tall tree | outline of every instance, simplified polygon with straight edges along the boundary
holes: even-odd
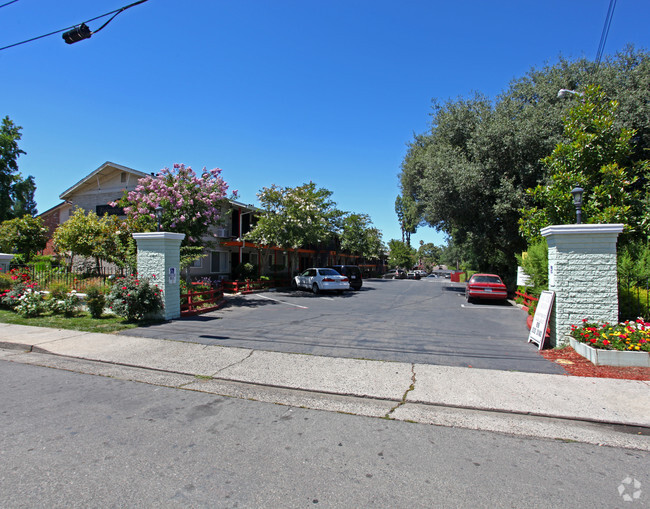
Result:
[[[583,215],[585,223],[621,223],[625,225],[624,235],[645,239],[650,233],[650,212],[647,207],[647,200],[650,195],[650,184],[647,179],[650,175],[650,162],[646,160],[630,163],[633,152],[632,140],[636,132],[617,123],[618,101],[608,100],[600,86],[588,86],[564,120],[564,132],[566,140],[558,144],[551,155],[541,160],[549,174],[548,180],[528,191],[536,206],[521,209],[520,229],[530,244],[541,240],[540,229],[548,225],[574,223],[576,214],[570,191],[576,186],[583,188]]]
[[[0,127],[0,221],[20,217],[25,214],[36,215],[36,205],[34,201],[35,184],[32,176],[23,179],[18,170],[17,160],[20,155],[26,153],[18,147],[18,142],[21,138],[21,127],[14,124],[6,115]]]
[[[601,84],[608,97],[619,100],[621,114],[617,118],[617,124],[635,130],[632,145],[631,161],[644,159],[643,152],[650,144],[650,54],[630,49],[603,62],[597,70],[592,62],[585,60],[569,61],[562,59],[555,65],[529,71],[525,76],[513,81],[505,91],[494,100],[478,95],[444,103],[434,102],[430,132],[415,137],[402,164],[400,179],[403,194],[412,196],[422,211],[423,221],[446,233],[473,268],[498,272],[510,281],[514,281],[515,254],[524,250],[527,244],[519,231],[520,210],[530,206],[532,198],[525,190],[546,183],[549,171],[541,162],[563,138],[562,119],[571,107],[571,102],[558,97],[558,90],[564,88],[582,90],[589,84]]]
[[[410,246],[410,242],[411,234],[414,234],[420,221],[420,216],[416,202],[411,196],[407,195],[402,196],[398,195],[395,202],[395,211],[397,215],[402,234],[402,242],[406,242],[406,244]]]
[[[276,246],[291,250],[290,269],[297,266],[297,249],[309,245],[315,245],[330,240],[340,230],[343,213],[336,208],[336,203],[330,199],[332,192],[323,188],[317,188],[315,183],[311,182],[294,188],[274,185],[262,189],[257,196],[264,211],[259,215],[255,227],[247,234],[246,238],[264,246]]]

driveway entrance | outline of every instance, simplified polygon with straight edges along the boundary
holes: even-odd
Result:
[[[539,355],[536,346],[527,342],[526,314],[514,305],[491,303],[467,304],[464,298],[464,285],[442,279],[424,280],[366,280],[361,290],[329,295],[325,294],[315,295],[307,291],[278,291],[231,297],[226,307],[208,314],[176,320],[166,323],[132,330],[127,334],[241,348],[330,356],[531,372],[564,374],[564,369]]]

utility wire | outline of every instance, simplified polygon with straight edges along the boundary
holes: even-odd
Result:
[[[2,8],[17,2],[19,0],[14,0],[7,2],[1,5],[0,4],[0,8]]]
[[[108,16],[114,13],[114,16],[98,29],[95,33],[102,29],[119,14],[125,10],[148,1],[149,0],[140,0],[123,7],[95,17],[81,23],[88,23]],[[75,28],[81,24],[77,24],[39,36],[23,41],[0,48],[0,51],[20,45],[57,34]],[[10,4],[19,0],[13,0]]]
[[[599,44],[596,57],[596,69],[599,66],[605,46],[608,35],[613,17],[614,12],[617,0],[610,0],[609,6]]]

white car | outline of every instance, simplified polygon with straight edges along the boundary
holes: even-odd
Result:
[[[328,268],[309,268],[299,275],[295,276],[292,282],[292,287],[310,289],[316,294],[322,291],[336,291],[341,292],[345,290],[349,290],[350,286],[348,278],[339,274],[336,270]]]

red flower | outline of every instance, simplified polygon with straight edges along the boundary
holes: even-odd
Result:
[[[603,340],[603,345],[608,345],[611,343],[607,340]]]

